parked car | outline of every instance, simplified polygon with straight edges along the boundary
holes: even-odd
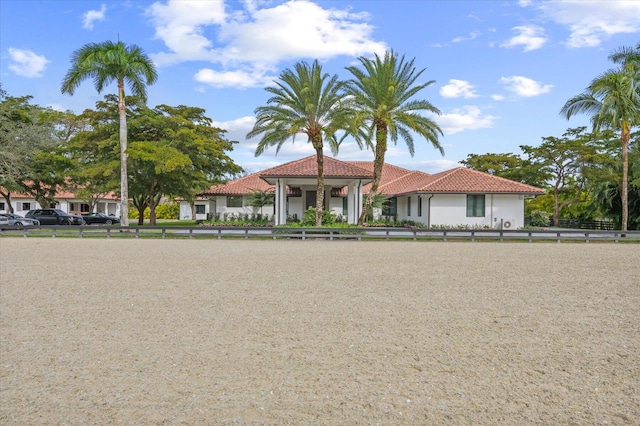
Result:
[[[85,222],[90,225],[93,224],[108,224],[108,225],[120,223],[120,219],[117,217],[108,215],[101,213],[90,213],[82,216]]]
[[[85,222],[82,216],[69,214],[59,209],[39,209],[35,210],[30,210],[24,217],[35,219],[39,221],[41,225],[84,225]]]
[[[40,222],[36,219],[26,218],[16,214],[12,213],[0,213],[0,225],[4,225],[20,227],[27,226],[39,226]]]

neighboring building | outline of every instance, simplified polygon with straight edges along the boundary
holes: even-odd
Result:
[[[399,220],[411,220],[429,226],[453,226],[462,225],[484,227],[518,228],[524,226],[524,198],[545,194],[543,189],[461,167],[431,175],[418,171],[413,171],[385,163],[378,192],[388,198],[386,209],[374,209],[374,216],[378,218],[384,215]],[[203,219],[214,214],[260,213],[248,204],[253,191],[271,191],[275,193],[276,205],[263,208],[263,213],[274,214],[275,224],[285,224],[288,217],[300,217],[307,208],[316,204],[317,173],[316,156],[311,156],[237,179],[225,184],[213,186],[200,194],[195,204],[197,219]],[[353,161],[344,162],[330,157],[324,157],[325,188],[325,207],[352,224],[356,223],[362,208],[362,200],[370,191],[373,172],[373,162]],[[182,200],[180,208],[180,219],[191,219],[192,212],[190,204]]]
[[[92,212],[89,203],[85,200],[78,198],[74,192],[60,190],[55,195],[55,204],[51,206],[40,206],[32,196],[15,192],[11,193],[11,203],[15,213],[23,216],[30,210],[45,208],[57,208],[72,214],[86,214]],[[120,217],[120,208],[119,199],[114,193],[110,193],[99,199],[92,211]],[[6,199],[0,197],[0,213],[5,213],[9,211]]]

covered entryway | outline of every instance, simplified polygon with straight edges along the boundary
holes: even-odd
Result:
[[[286,225],[287,215],[287,188],[308,188],[303,192],[302,206],[305,210],[310,206],[315,207],[317,190],[317,161],[315,155],[303,159],[265,170],[259,175],[263,180],[275,186],[275,225]],[[362,189],[364,185],[372,181],[372,173],[362,168],[328,157],[324,157],[325,208],[328,207],[332,188],[346,188],[347,208],[347,223],[356,224],[362,208]]]

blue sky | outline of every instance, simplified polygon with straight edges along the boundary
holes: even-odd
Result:
[[[343,1],[213,1],[201,0],[117,1],[1,0],[0,5],[0,82],[10,96],[32,95],[36,104],[80,113],[108,93],[116,93],[113,86],[99,95],[89,80],[72,96],[60,94],[60,84],[69,66],[72,52],[87,43],[118,39],[142,47],[158,66],[159,81],[149,88],[149,105],[184,105],[202,107],[218,126],[227,130],[229,139],[240,141],[231,156],[250,173],[314,153],[302,135],[292,144],[285,144],[276,157],[274,148],[255,158],[256,139],[244,139],[254,122],[254,110],[269,99],[264,89],[284,69],[301,60],[320,59],[326,72],[348,79],[345,67],[356,63],[356,57],[381,53],[390,48],[415,60],[417,68],[426,68],[420,81],[436,80],[420,94],[443,112],[435,119],[446,133],[440,140],[446,152],[444,157],[424,140],[416,139],[415,157],[410,156],[403,141],[388,149],[387,162],[432,173],[454,167],[470,153],[505,152],[519,153],[519,145],[538,145],[544,136],[560,136],[567,128],[589,124],[585,116],[566,121],[558,112],[566,100],[582,91],[592,79],[611,67],[606,56],[620,46],[635,46],[640,40],[640,1],[583,0],[515,1],[357,0]],[[337,158],[344,160],[373,160],[371,151],[361,151],[354,143],[345,143]]]

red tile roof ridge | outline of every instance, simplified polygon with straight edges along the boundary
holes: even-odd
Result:
[[[262,178],[296,176],[312,177],[310,170],[315,169],[313,176],[317,174],[317,160],[315,154],[301,159],[283,164],[264,170],[259,173]],[[346,177],[350,176],[357,177],[365,177],[370,178],[371,172],[361,167],[334,158],[330,156],[324,156],[324,175],[327,177]]]
[[[424,175],[423,178],[426,178],[430,176],[428,173],[416,170],[412,171],[407,170],[407,173],[406,173],[380,185],[379,190],[383,188],[391,185],[399,181],[407,179],[409,176],[416,175]]]
[[[490,181],[497,182],[510,186],[511,190],[498,189],[487,187],[482,189],[480,192],[493,193],[530,193],[543,194],[545,191],[541,188],[515,181],[468,168],[463,166],[458,167],[431,175],[433,179],[425,183],[422,187],[413,189],[416,191],[427,191],[445,180],[450,180],[453,176],[462,174],[467,175],[474,175],[481,179],[489,179]],[[455,192],[470,192],[461,188],[452,190]],[[437,192],[441,190],[435,189]]]

